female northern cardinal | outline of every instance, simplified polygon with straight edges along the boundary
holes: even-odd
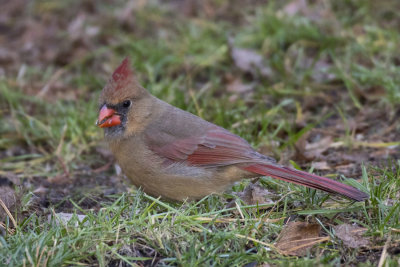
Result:
[[[105,137],[112,151],[125,174],[130,178],[135,185],[142,188],[146,193],[156,196],[160,196],[173,200],[198,199],[212,193],[223,191],[235,182],[243,178],[252,178],[263,175],[325,191],[331,193],[336,193],[358,201],[366,199],[369,195],[352,187],[330,179],[279,165],[271,158],[261,154],[252,149],[248,142],[224,129],[187,112],[172,106],[153,96],[139,85],[130,66],[129,60],[125,59],[120,66],[116,69],[108,83],[102,91],[100,98],[100,110],[97,125],[105,130]]]

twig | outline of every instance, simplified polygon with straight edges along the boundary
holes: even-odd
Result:
[[[15,233],[15,230],[8,227],[2,222],[0,222],[0,227],[1,227],[8,231],[9,234],[12,235]]]
[[[246,219],[245,218],[238,203],[235,201],[235,204],[237,209],[239,213],[242,218],[242,219]]]
[[[66,70],[65,67],[64,69],[60,69],[55,72],[51,77],[47,83],[45,85],[39,92],[37,95],[37,97],[42,97],[47,93],[50,88],[61,76]]]
[[[280,253],[282,252],[282,251],[273,245],[268,243],[266,243],[262,241],[255,239],[251,237],[246,236],[239,234],[235,234],[236,237],[247,239],[247,240],[255,242],[270,248],[276,250]]]
[[[67,166],[66,165],[61,157],[62,156],[57,156],[57,158],[59,162],[62,167],[64,174],[67,177],[65,178],[70,178],[70,173]]]
[[[0,204],[3,208],[7,215],[8,215],[14,226],[14,228],[17,228],[17,224],[14,218],[9,210],[1,198],[0,199]]]
[[[289,254],[289,253],[305,247],[309,247],[319,243],[320,243],[331,240],[330,239],[329,235],[325,237],[309,238],[306,239],[294,240],[283,243],[282,244],[292,243],[293,242],[312,241],[295,247],[283,251],[283,254]],[[313,241],[310,240],[315,240]]]
[[[257,221],[262,221],[266,223],[275,223],[283,220],[285,218],[269,219],[260,219],[250,218],[246,219],[232,218],[222,218],[204,217],[196,217],[195,220],[204,223],[212,222],[217,223],[231,223],[238,222]]]
[[[102,166],[91,171],[94,173],[100,173],[109,169],[112,164],[113,164],[114,160],[110,160],[109,162]]]
[[[382,252],[378,265],[378,267],[382,267],[384,264],[387,257],[387,249],[389,245],[389,244],[391,241],[391,235],[389,231],[389,235],[387,239],[383,248]]]

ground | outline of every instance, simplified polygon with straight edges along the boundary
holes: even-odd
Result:
[[[334,1],[180,0],[162,1],[148,0],[128,1],[35,1],[15,0],[1,5],[0,22],[0,205],[0,265],[17,266],[137,266],[171,265],[188,266],[308,266],[312,265],[391,266],[400,265],[400,66],[400,4],[397,0],[372,1],[346,0]],[[226,128],[248,140],[258,151],[276,158],[280,163],[341,180],[370,194],[369,200],[360,203],[264,177],[257,182],[243,181],[224,194],[209,196],[197,202],[172,203],[146,195],[127,181],[102,140],[102,132],[95,124],[99,107],[97,101],[100,91],[113,71],[126,56],[130,58],[139,80],[150,92],[163,100]]]

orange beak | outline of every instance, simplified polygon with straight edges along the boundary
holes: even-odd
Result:
[[[98,119],[96,123],[97,126],[101,128],[105,128],[119,125],[121,124],[121,120],[119,115],[117,114],[116,113],[114,109],[109,108],[105,105],[104,104],[100,110]]]

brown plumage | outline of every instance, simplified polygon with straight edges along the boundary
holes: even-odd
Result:
[[[115,71],[101,93],[98,126],[105,129],[105,138],[123,171],[132,181],[135,185],[142,188],[146,193],[173,200],[198,199],[212,193],[222,192],[231,186],[234,182],[244,178],[251,178],[263,175],[341,195],[359,201],[366,199],[369,195],[352,187],[327,178],[288,168],[277,164],[275,160],[259,153],[252,149],[248,142],[224,129],[187,112],[172,106],[158,99],[147,92],[137,81],[131,69],[129,60],[125,59]]]

